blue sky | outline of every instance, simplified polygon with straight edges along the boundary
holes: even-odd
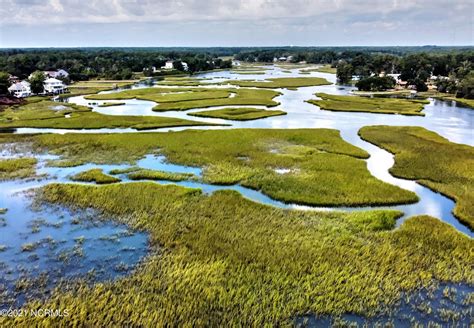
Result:
[[[138,46],[264,46],[293,45],[297,46],[366,45],[474,45],[474,0],[295,0],[291,1],[275,0],[94,0],[2,0],[0,11],[0,47]]]

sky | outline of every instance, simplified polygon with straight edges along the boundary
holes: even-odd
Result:
[[[170,0],[0,0],[0,47],[35,47],[162,46],[188,46],[197,47],[220,46],[323,46],[452,45],[474,45],[474,0]]]

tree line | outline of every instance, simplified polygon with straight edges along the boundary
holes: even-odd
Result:
[[[189,73],[220,68],[231,68],[231,60],[221,60],[216,53],[199,52],[165,51],[167,52],[127,48],[100,48],[96,49],[80,48],[77,49],[4,49],[0,51],[0,70],[19,77],[24,80],[33,72],[38,70],[42,71],[62,69],[68,71],[70,79],[76,81],[86,80],[97,77],[118,80],[128,79],[132,77],[133,73],[151,69],[153,67],[160,68],[168,60],[187,62]],[[184,70],[183,66],[175,65],[176,68]]]

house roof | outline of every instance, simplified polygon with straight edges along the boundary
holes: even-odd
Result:
[[[28,86],[29,88],[29,84],[28,82],[25,83],[28,83],[27,85],[23,83],[24,81],[22,82],[20,82],[12,84],[8,89],[10,91],[20,91],[25,90]]]
[[[62,83],[62,81],[55,78],[49,78],[45,80],[44,83]]]

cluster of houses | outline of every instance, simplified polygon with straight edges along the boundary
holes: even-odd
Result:
[[[60,69],[56,71],[44,71],[45,79],[43,83],[44,90],[43,94],[59,94],[64,93],[68,91],[67,86],[63,81],[57,78],[69,78],[69,73],[62,69]],[[10,75],[9,79],[12,84],[8,89],[9,93],[13,96],[17,98],[23,98],[28,97],[32,95],[30,83],[26,80],[21,81],[18,77]],[[32,75],[28,78],[31,79]]]

